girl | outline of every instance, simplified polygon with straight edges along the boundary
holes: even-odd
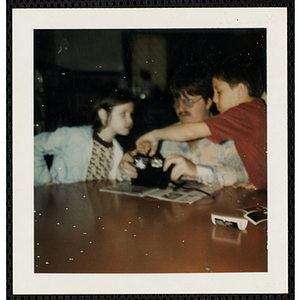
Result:
[[[69,127],[63,127],[59,128],[54,132],[46,132],[39,134],[34,137],[34,185],[38,186],[57,183],[69,183],[88,180],[111,179],[115,179],[120,176],[117,174],[118,166],[123,154],[122,148],[114,137],[118,134],[124,136],[128,135],[133,125],[132,115],[134,107],[132,99],[123,93],[115,91],[96,99],[93,110],[93,126]],[[53,155],[53,162],[49,171],[44,156],[46,155]]]

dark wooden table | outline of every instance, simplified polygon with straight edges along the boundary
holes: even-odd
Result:
[[[35,222],[35,273],[198,273],[221,272],[267,272],[267,221],[255,225],[249,222],[246,230],[242,230],[214,225],[211,220],[211,213],[239,214],[237,208],[250,207],[258,204],[266,206],[267,196],[265,191],[250,191],[243,189],[235,190],[230,187],[226,187],[215,193],[216,199],[206,197],[191,204],[176,203],[113,193],[100,192],[99,189],[112,183],[108,181],[103,182],[95,181],[35,188],[34,192],[35,204],[34,218]]]

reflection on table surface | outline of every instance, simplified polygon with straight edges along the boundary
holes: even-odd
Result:
[[[35,222],[35,272],[42,273],[181,273],[224,272],[267,272],[267,221],[255,225],[249,222],[247,228],[243,230],[214,225],[211,220],[211,213],[240,215],[241,211],[236,209],[260,205],[266,206],[267,196],[265,191],[251,191],[226,187],[215,193],[216,199],[205,197],[191,204],[185,204],[104,192],[98,190],[114,182],[111,181],[94,181],[35,188],[34,192],[35,204],[34,218]]]

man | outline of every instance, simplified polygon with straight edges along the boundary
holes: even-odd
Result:
[[[241,159],[238,154],[233,141],[226,141],[220,144],[214,144],[204,137],[193,141],[183,142],[163,141],[160,152],[165,158],[164,169],[166,170],[173,164],[174,166],[171,173],[171,180],[177,180],[180,178],[196,180],[206,184],[220,184],[225,186],[234,184],[236,182],[249,182],[249,178]],[[208,79],[206,70],[201,66],[194,65],[179,70],[174,76],[171,83],[170,88],[174,101],[174,109],[181,123],[183,124],[200,122],[209,119],[212,115],[211,110],[213,103],[213,91],[211,83]],[[123,157],[119,165],[121,173],[132,178],[136,178],[137,174],[136,170],[131,164],[133,160],[130,154],[126,153]]]

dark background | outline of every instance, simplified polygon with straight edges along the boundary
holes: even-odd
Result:
[[[96,30],[34,30],[34,134],[46,131],[52,131],[61,126],[78,126],[91,123],[90,112],[94,96],[103,89],[123,89],[131,91],[135,102],[134,126],[129,136],[125,137],[117,137],[124,149],[129,150],[133,148],[135,139],[141,134],[153,129],[166,126],[177,121],[177,117],[171,105],[172,100],[168,91],[168,85],[171,77],[178,68],[185,65],[200,62],[204,62],[209,66],[230,55],[241,55],[250,56],[260,65],[265,78],[266,66],[266,29],[203,29],[187,30],[183,29],[171,30],[115,30],[107,29]]]

